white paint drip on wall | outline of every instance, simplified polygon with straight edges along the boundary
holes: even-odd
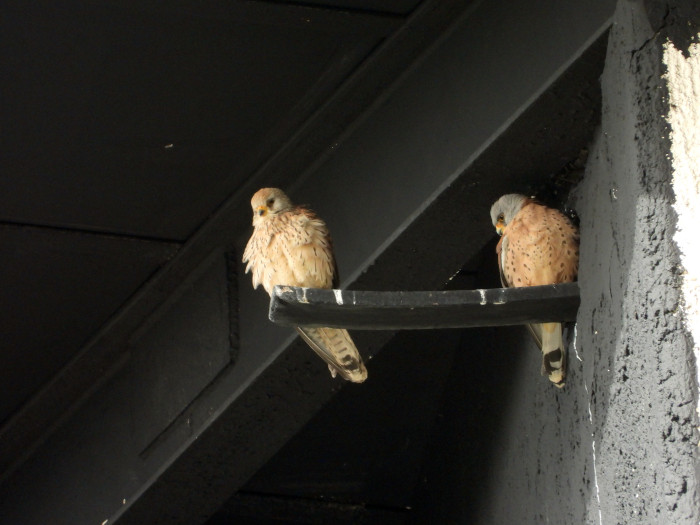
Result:
[[[669,93],[669,112],[667,116],[670,132],[673,176],[672,183],[675,195],[674,208],[678,216],[677,230],[674,239],[679,249],[683,268],[681,308],[686,326],[693,339],[696,366],[700,361],[700,245],[697,241],[697,226],[700,222],[700,125],[700,44],[694,43],[689,48],[689,58],[685,57],[670,41],[664,45],[664,55],[663,60],[667,67],[666,80]],[[698,381],[700,385],[700,370]],[[700,406],[695,408],[700,412]]]
[[[592,456],[594,480],[596,495],[597,506],[598,508],[599,525],[603,525],[602,517],[602,513],[600,495],[600,490],[598,481],[596,455],[595,440],[595,436],[593,432],[591,432],[592,444]],[[584,382],[584,387],[588,396],[588,408],[589,420],[592,430],[594,427],[591,405],[591,400],[590,393],[586,384]]]
[[[580,362],[584,362],[583,361],[578,352],[577,345],[577,326],[578,325],[574,324],[573,329],[574,334],[573,337],[573,346],[576,357]]]

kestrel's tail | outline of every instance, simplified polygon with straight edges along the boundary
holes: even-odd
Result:
[[[565,385],[566,371],[566,351],[563,344],[562,331],[562,327],[561,323],[543,323],[527,325],[542,351],[543,356],[542,367],[542,374],[547,376],[554,385],[561,388]]]
[[[345,379],[352,382],[360,383],[366,380],[368,375],[359,353],[347,330],[334,328],[295,327],[297,331],[308,345],[327,363],[333,377],[338,373]]]

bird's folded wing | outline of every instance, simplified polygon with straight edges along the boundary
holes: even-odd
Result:
[[[542,324],[538,323],[526,324],[529,331],[533,337],[539,349],[542,350],[543,346]]]
[[[359,383],[364,381],[367,377],[367,371],[362,361],[358,351],[348,332],[344,329],[328,328],[296,327],[297,331],[308,345],[331,367],[339,373],[346,380]]]

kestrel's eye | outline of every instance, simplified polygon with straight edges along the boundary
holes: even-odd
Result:
[[[268,207],[272,207],[275,201],[275,199],[273,198],[269,198],[266,203]]]
[[[504,221],[504,214],[502,213],[501,212],[498,216],[497,220],[501,222]]]

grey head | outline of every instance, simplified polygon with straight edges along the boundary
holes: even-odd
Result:
[[[505,194],[498,199],[491,207],[490,214],[492,223],[500,235],[504,227],[508,225],[515,216],[529,199],[527,196],[520,194]]]

